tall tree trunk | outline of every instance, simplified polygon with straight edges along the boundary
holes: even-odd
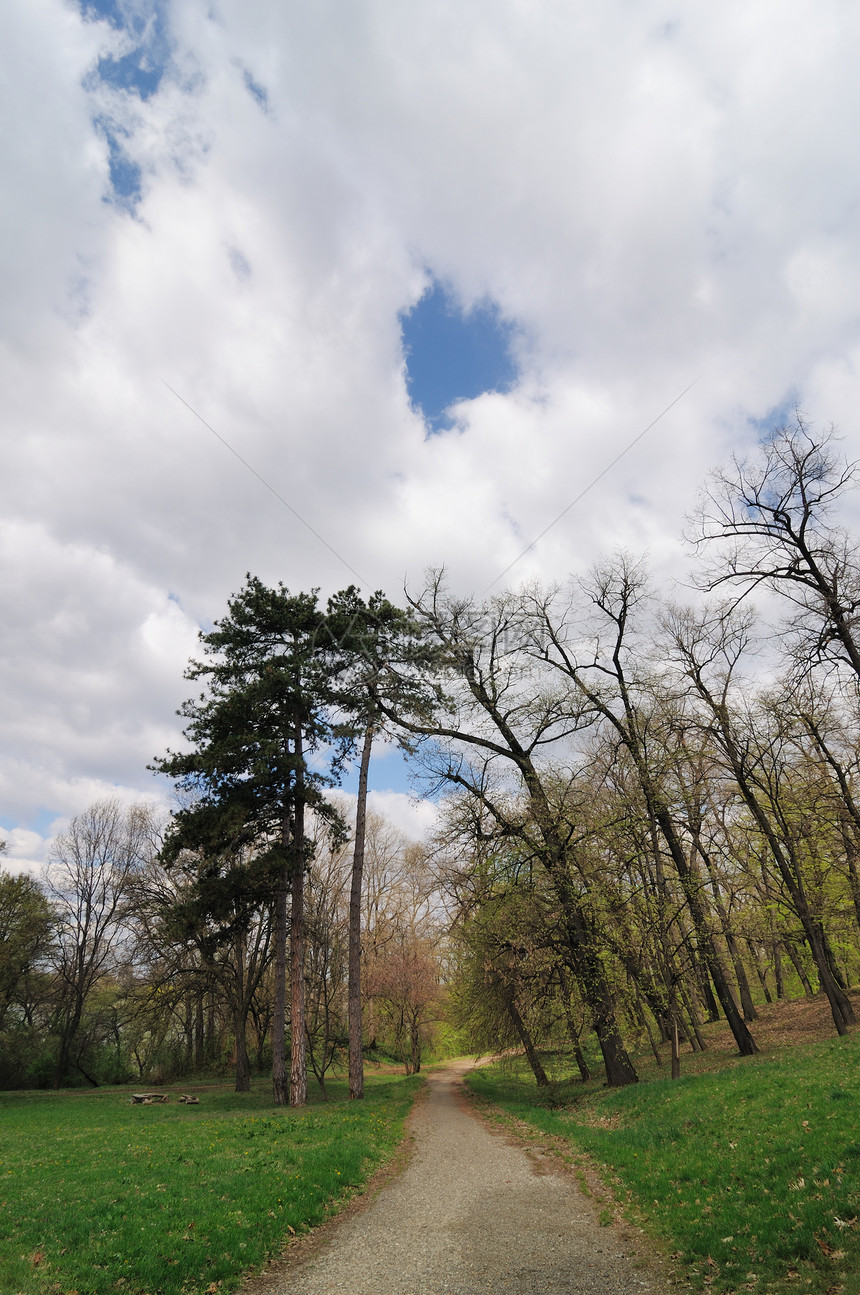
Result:
[[[559,973],[561,990],[568,1033],[582,1082],[588,1082],[591,1078],[591,1073],[581,1047],[580,1033],[572,1012],[569,982],[564,967],[560,964]]]
[[[689,1016],[692,1033],[692,1043],[693,1049],[702,1052],[706,1051],[706,1045],[702,1036],[700,1026],[701,1022],[696,1009],[693,993],[687,995],[683,983],[679,983],[679,991],[681,999]]]
[[[237,1004],[234,1016],[236,1056],[236,1068],[235,1091],[243,1093],[250,1091],[250,1067],[247,1046],[246,1028],[247,1024],[247,1013],[242,1005]]]
[[[832,953],[820,924],[814,920],[810,920],[807,936],[819,976],[821,986],[828,998],[838,1035],[847,1035],[847,1027],[854,1022],[855,1018],[851,1002],[840,982],[842,978],[837,968],[831,964]]]
[[[83,1013],[84,995],[76,990],[72,1009],[62,1019],[58,1057],[53,1080],[53,1089],[60,1089],[66,1080],[71,1062],[72,1047],[79,1030]]]
[[[776,997],[778,1001],[784,999],[785,995],[782,961],[779,942],[774,938],[772,941],[772,952],[776,991]]]
[[[603,1057],[608,1087],[619,1087],[638,1082],[638,1075],[626,1050],[619,1029],[610,989],[601,966],[597,975],[591,976],[586,972],[586,984],[590,985],[591,991],[587,999],[591,1008],[593,1023]],[[589,956],[589,961],[597,962],[596,957]]]
[[[809,997],[813,997],[815,992],[798,953],[793,944],[790,940],[784,940],[783,945],[796,972],[803,988],[805,996]]]
[[[843,838],[845,844],[849,881],[854,911],[855,921],[860,929],[860,877],[857,866],[858,852],[856,837],[846,825],[843,829]]]
[[[248,1056],[246,1031],[248,1010],[245,959],[245,940],[243,935],[239,935],[234,946],[236,965],[234,989],[234,1026],[236,1058],[235,1092],[250,1092],[250,1068]]]
[[[523,1046],[527,1059],[535,1077],[538,1087],[548,1086],[549,1080],[537,1053],[534,1043],[518,1009],[512,992],[508,991],[505,1000],[507,1011]]]
[[[741,1001],[741,1005],[745,1020],[749,1021],[757,1019],[757,1012],[752,999],[751,992],[747,975],[734,934],[727,928],[725,934],[727,946],[734,970]]]
[[[663,1063],[657,1042],[654,1037],[653,1031],[650,1024],[647,1011],[640,1005],[640,1010],[641,1020],[647,1035],[651,1049],[658,1067],[662,1067]],[[658,1031],[661,1025],[657,1021]]]
[[[196,1070],[202,1070],[204,1063],[204,1023],[203,1000],[203,991],[198,990],[195,995],[194,1049],[194,1065]]]
[[[410,1033],[411,1053],[412,1073],[416,1074],[420,1072],[421,1064],[421,1054],[420,1021],[417,1013],[415,1013],[412,1018],[410,1025]]]
[[[697,839],[697,848],[707,870],[717,915],[737,982],[743,1015],[746,1022],[757,1019],[757,1014],[752,998],[749,983],[727,910],[721,896],[718,881],[715,875],[710,856]]]
[[[773,1002],[766,979],[766,969],[762,968],[758,950],[750,938],[746,938],[746,942],[750,955],[751,960],[754,967],[761,986],[767,1005]]]
[[[849,882],[857,925],[860,927],[860,878],[857,867],[858,851],[858,834],[860,830],[860,809],[855,800],[847,772],[825,741],[820,726],[811,714],[802,714],[801,718],[836,777],[842,797],[843,803],[840,813],[840,822],[845,849]]]
[[[700,959],[698,965],[697,977],[706,1009],[709,1023],[714,1023],[720,1019],[719,1008],[707,969]]]
[[[206,1052],[209,1061],[215,1061],[217,1049],[216,1024],[216,996],[210,980],[210,987],[207,994],[207,1004]]]
[[[602,1053],[608,1087],[619,1087],[638,1082],[638,1075],[626,1050],[619,1029],[611,990],[601,961],[568,874],[562,845],[553,841],[548,830],[543,833],[548,844],[552,841],[553,856],[544,860],[561,904],[567,948],[566,961],[591,1012],[593,1024]]]
[[[373,736],[373,725],[368,725],[365,731],[360,764],[349,908],[348,989],[349,1083],[349,1098],[360,1099],[364,1097],[362,1037],[361,948],[361,897],[366,835],[367,788]]]
[[[837,1033],[843,1035],[847,1033],[847,1025],[854,1022],[854,1012],[849,998],[839,984],[827,954],[827,947],[816,929],[816,923],[810,909],[801,874],[788,844],[784,849],[770,818],[759,798],[748,774],[747,767],[737,744],[726,704],[717,702],[699,685],[700,693],[711,707],[719,724],[722,747],[728,758],[743,799],[762,833],[795,909],[814,960],[822,988],[827,995]]]
[[[184,1018],[183,1029],[185,1048],[185,1056],[183,1064],[183,1070],[190,1070],[193,1064],[193,1005],[190,998],[186,997],[184,1005]]]
[[[291,1028],[290,1106],[304,1106],[307,1102],[307,1056],[304,965],[305,959],[305,930],[304,897],[305,869],[303,752],[301,728],[297,724],[295,735],[296,771],[295,776],[296,791],[294,821],[293,862],[291,888]]]
[[[287,901],[292,843],[289,809],[285,808],[282,821],[281,840],[284,862],[279,874],[275,903],[274,932],[275,959],[274,964],[274,999],[272,1029],[272,1070],[274,1103],[278,1106],[287,1105],[289,1096],[286,1069],[286,973],[287,951]]]
[[[677,998],[673,995],[671,1010],[671,1078],[674,1080],[680,1078],[680,1063],[678,1029],[678,1009]]]
[[[62,1086],[69,1068],[69,1046],[65,1038],[61,1036],[57,1062],[55,1068],[52,1082],[52,1086],[55,1090],[59,1090]]]
[[[839,966],[838,961],[820,917],[816,917],[814,922],[828,963],[837,984],[842,991],[847,991],[848,981]]]
[[[657,793],[639,755],[638,762],[642,766],[641,779],[649,811],[659,826],[672,858],[692,919],[700,950],[711,977],[718,998],[741,1056],[756,1055],[758,1048],[737,1006],[720,959],[704,911],[698,878],[691,869],[680,841],[669,809]]]

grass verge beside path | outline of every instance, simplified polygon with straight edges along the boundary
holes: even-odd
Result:
[[[268,1085],[240,1096],[222,1086],[196,1087],[200,1106],[168,1105],[130,1106],[127,1089],[0,1095],[0,1292],[4,1295],[197,1295],[234,1290],[243,1276],[279,1252],[290,1236],[322,1221],[328,1205],[365,1181],[394,1151],[403,1133],[403,1122],[421,1083],[420,1079],[368,1075],[364,1102],[348,1102],[344,1084],[330,1084],[331,1102],[296,1110],[272,1107]]]
[[[472,1072],[467,1082],[476,1095],[548,1134],[560,1137],[610,1170],[615,1197],[634,1205],[640,1222],[666,1241],[696,1289],[811,1292],[815,1295],[860,1295],[860,1033],[846,1038],[790,1049],[774,1057],[741,1061],[719,1072],[651,1082],[615,1091],[564,1083],[539,1091],[523,1070],[499,1064]]]

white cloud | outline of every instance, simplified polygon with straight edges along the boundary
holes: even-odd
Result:
[[[166,380],[375,588],[420,582],[425,565],[446,562],[457,585],[480,591],[694,378],[697,385],[517,566],[511,577],[558,577],[609,545],[646,546],[662,575],[683,569],[676,533],[704,469],[752,437],[750,422],[795,395],[824,424],[835,417],[856,451],[860,177],[850,125],[860,108],[854,65],[860,16],[835,0],[740,3],[550,4],[540,18],[516,0],[421,6],[358,0],[339,6],[274,6],[259,0],[169,0],[165,12],[173,59],[158,91],[145,102],[94,77],[98,54],[123,52],[125,37],[60,0],[21,0],[2,15],[8,129],[0,146],[7,185],[0,351],[5,406],[2,700],[7,723],[0,773],[3,820],[30,824],[38,810],[69,815],[104,788],[150,789],[145,762],[177,738],[182,666],[194,647],[195,626],[218,615],[249,569],[265,580],[331,591],[355,578],[164,386]],[[460,429],[428,440],[407,401],[397,315],[419,297],[428,265],[468,303],[488,292],[524,329],[520,388],[460,406]],[[141,169],[142,196],[134,217],[106,203],[108,154],[101,117]]]
[[[368,805],[371,810],[381,815],[412,840],[427,840],[438,824],[438,811],[435,803],[399,792],[378,790],[369,792]]]
[[[371,790],[368,794],[368,811],[379,815],[410,841],[428,840],[438,825],[438,808],[433,802],[402,792],[391,790]],[[356,796],[342,791],[335,791],[331,795],[333,801],[347,817],[354,816]]]
[[[2,833],[2,838],[5,842],[6,849],[0,857],[0,869],[15,875],[23,873],[41,874],[46,863],[52,837],[45,837],[34,831],[21,828],[16,828],[11,831]]]
[[[196,645],[196,628],[173,602],[159,590],[136,578],[112,556],[83,544],[61,543],[40,524],[0,523],[0,564],[4,572],[4,615],[0,644],[0,702],[4,716],[4,747],[0,757],[0,803],[3,815],[27,818],[40,807],[70,815],[121,786],[155,785],[143,766],[177,736],[174,712],[189,689],[181,674]]]

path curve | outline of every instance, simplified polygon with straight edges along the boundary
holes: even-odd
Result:
[[[268,1283],[253,1288],[262,1295],[326,1295],[346,1291],[353,1295],[564,1295],[656,1295],[665,1288],[657,1269],[633,1253],[632,1241],[613,1226],[599,1227],[593,1207],[552,1155],[539,1157],[475,1115],[460,1094],[460,1084],[471,1063],[458,1063],[428,1076],[429,1093],[412,1114],[414,1154],[405,1171],[386,1184],[367,1208],[335,1224],[323,1247],[302,1263],[290,1264]]]

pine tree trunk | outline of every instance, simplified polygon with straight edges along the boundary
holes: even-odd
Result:
[[[304,1106],[307,1102],[307,1056],[304,967],[305,945],[304,885],[305,881],[304,836],[304,789],[302,771],[303,752],[301,731],[297,724],[295,737],[296,771],[296,790],[291,890],[291,1030],[290,1106]]]
[[[272,1064],[273,1096],[275,1105],[282,1106],[288,1104],[288,1091],[286,1069],[286,969],[288,867],[286,863],[281,871],[276,895],[274,933],[275,955],[275,985],[272,1027]],[[287,849],[290,832],[286,815],[281,839]]]
[[[365,730],[360,766],[349,909],[348,994],[349,1075],[349,1098],[360,1099],[364,1096],[362,1040],[361,947],[361,898],[366,832],[367,787],[373,735],[372,725]]]
[[[235,943],[236,970],[234,991],[235,997],[234,1026],[236,1058],[235,1092],[250,1092],[250,1068],[248,1056],[246,1031],[248,1010],[245,959],[245,945],[244,936],[240,934]]]

